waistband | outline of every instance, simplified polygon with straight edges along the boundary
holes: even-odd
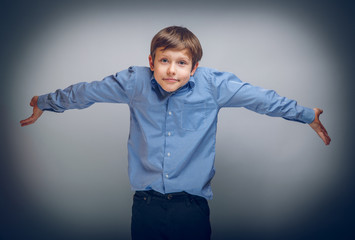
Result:
[[[187,199],[185,198],[194,199],[205,199],[202,197],[190,194],[186,192],[178,192],[163,194],[159,192],[152,190],[148,190],[146,191],[136,191],[135,196],[136,197],[143,197],[141,198],[147,197],[164,200],[181,199]]]

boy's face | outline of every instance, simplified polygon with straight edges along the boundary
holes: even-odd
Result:
[[[154,71],[154,76],[156,80],[163,89],[168,92],[173,92],[183,86],[188,82],[190,78],[195,72],[198,66],[198,62],[192,69],[192,61],[190,53],[187,49],[180,50],[174,49],[169,49],[163,50],[163,47],[159,47],[156,51],[154,63],[151,54],[149,57],[150,70]]]

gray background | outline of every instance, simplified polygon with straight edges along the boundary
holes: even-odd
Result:
[[[215,198],[210,202],[213,239],[269,239],[342,238],[353,234],[354,167],[352,113],[354,47],[354,7],[346,1],[250,1],[221,1],[217,2],[153,1],[140,2],[128,1],[62,1],[58,2],[42,1],[2,1],[1,14],[1,175],[1,193],[1,239],[129,239],[132,196],[128,180],[126,142],[128,137],[129,119],[128,106],[119,104],[96,104],[85,110],[74,110],[59,114],[46,112],[36,124],[22,129],[18,122],[32,114],[28,104],[32,96],[47,93],[77,82],[97,80],[133,65],[147,66],[150,41],[156,32],[169,25],[181,25],[189,28],[200,40],[205,52],[200,65],[234,73],[242,80],[262,87],[275,90],[281,95],[298,100],[299,104],[310,107],[320,107],[325,111],[321,118],[333,141],[327,148],[307,125],[259,115],[244,109],[224,109],[220,112],[216,148],[216,175],[212,183]]]

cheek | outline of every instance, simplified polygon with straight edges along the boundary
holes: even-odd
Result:
[[[154,74],[155,79],[156,79],[160,78],[158,77],[161,76],[161,71],[158,70],[160,69],[155,69]]]
[[[156,66],[154,69],[154,74],[158,76],[158,75],[162,75],[163,70],[161,66]]]
[[[184,71],[181,76],[181,77],[184,81],[188,81],[189,80],[191,75],[190,76],[190,71]]]
[[[158,73],[157,75],[157,71],[154,71],[154,78],[157,79]]]

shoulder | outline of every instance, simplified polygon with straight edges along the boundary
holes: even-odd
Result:
[[[128,73],[129,71],[132,76],[132,82],[134,82],[134,92],[133,96],[140,96],[148,94],[148,93],[151,89],[151,81],[153,76],[153,72],[151,71],[149,67],[141,66],[132,66],[128,68]]]
[[[199,76],[206,76],[211,74],[215,69],[206,67],[198,67],[196,70],[194,75]]]
[[[141,66],[130,66],[129,68],[121,71],[116,74],[126,73],[129,74],[134,74],[140,76],[144,76],[148,77],[152,76],[152,72],[149,67]]]
[[[148,84],[150,83],[153,76],[153,72],[151,71],[149,67],[141,66],[131,66],[128,70],[135,73],[135,78],[137,82],[140,82],[144,84]]]
[[[195,75],[197,76],[214,78],[216,77],[228,75],[234,75],[234,73],[223,71],[218,70],[213,68],[205,67],[198,67],[196,70]]]
[[[128,71],[135,72],[143,74],[149,74],[149,76],[152,72],[149,67],[143,66],[131,66],[127,69],[130,70]]]
[[[214,69],[206,67],[198,67],[195,72],[193,76],[194,80],[199,82],[210,83],[212,81],[213,77],[213,73]]]
[[[134,66],[130,66],[129,68],[122,70],[116,73],[115,76],[116,79],[121,82],[129,82],[132,84],[134,83],[132,82],[140,81],[148,79],[151,79],[152,73],[152,72],[149,67]]]
[[[240,81],[239,79],[234,73],[222,71],[217,70],[217,69],[205,67],[198,67],[195,72],[194,77],[196,80],[199,79],[204,79],[210,83],[213,84],[219,83],[224,81],[233,80]]]

